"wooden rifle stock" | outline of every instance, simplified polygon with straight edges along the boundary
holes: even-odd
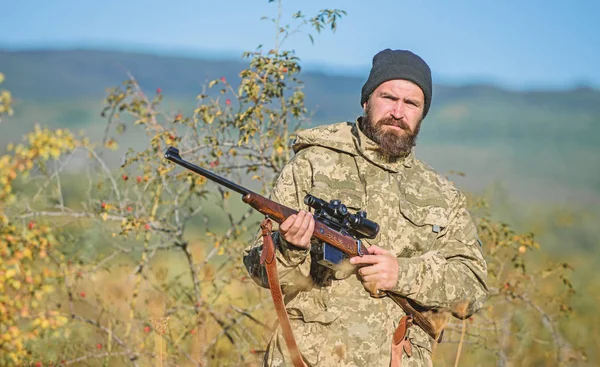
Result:
[[[315,220],[315,226],[313,236],[314,237],[337,248],[350,257],[361,256],[368,253],[366,247],[360,242],[329,227],[318,220]],[[297,211],[277,203],[258,194],[252,192],[243,196],[242,200],[249,205],[261,213],[279,223],[282,223],[285,219],[291,215],[298,213]]]

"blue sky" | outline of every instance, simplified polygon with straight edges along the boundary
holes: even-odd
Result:
[[[290,37],[282,47],[295,50],[307,69],[321,69],[327,72],[366,75],[373,55],[383,48],[409,49],[420,55],[430,64],[437,82],[462,83],[477,81],[492,82],[511,89],[552,88],[567,88],[580,85],[600,86],[600,1],[586,0],[569,1],[565,0],[420,0],[364,1],[291,0],[282,2],[283,22],[289,22],[294,11],[301,10],[309,16],[324,8],[338,8],[348,11],[335,34],[326,32],[316,37],[314,46],[307,37],[308,27]],[[22,0],[4,2],[0,19],[0,48],[13,49],[46,48],[105,48],[191,56],[239,58],[242,51],[255,49],[260,43],[269,48],[275,44],[273,22],[259,19],[263,16],[274,17],[278,11],[277,2],[270,3],[266,0],[241,0],[219,1],[185,0],[180,1],[132,0],[77,1],[57,0],[49,1]]]

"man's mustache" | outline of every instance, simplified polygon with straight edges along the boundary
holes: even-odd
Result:
[[[399,120],[391,118],[386,118],[379,120],[378,125],[381,126],[387,125],[391,126],[395,126],[400,128],[404,130],[411,131],[410,126],[403,120]]]

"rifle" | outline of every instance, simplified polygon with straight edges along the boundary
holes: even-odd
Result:
[[[360,211],[355,214],[349,214],[346,207],[338,200],[332,200],[328,203],[311,195],[306,195],[303,202],[314,209],[315,224],[313,236],[323,243],[323,257],[319,263],[335,270],[336,266],[346,257],[362,256],[368,253],[367,249],[362,243],[361,238],[375,238],[379,230],[379,224],[366,219],[366,212]],[[170,146],[165,153],[165,158],[242,195],[242,200],[256,210],[280,224],[289,216],[299,212],[266,198],[209,171],[182,159],[177,148]],[[406,313],[413,316],[415,323],[423,328],[435,341],[439,339],[441,332],[422,313],[416,310],[408,299],[392,292],[378,292],[372,297],[383,297],[388,296],[396,303],[403,308]]]
[[[360,211],[355,214],[349,213],[346,206],[338,200],[333,200],[328,203],[311,195],[307,195],[304,199],[305,204],[315,209],[315,224],[313,236],[324,243],[324,258],[320,263],[329,267],[333,267],[339,264],[343,259],[344,255],[348,257],[361,256],[367,253],[367,249],[362,243],[361,238],[375,238],[379,230],[379,224],[366,219],[366,212]],[[282,223],[288,216],[299,213],[298,211],[273,201],[181,158],[178,149],[171,146],[165,152],[165,158],[179,165],[205,177],[242,195],[242,201],[261,213],[278,223]]]

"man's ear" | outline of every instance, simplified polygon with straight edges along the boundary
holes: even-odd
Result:
[[[363,104],[363,110],[366,114],[366,110],[368,101],[365,101]]]

